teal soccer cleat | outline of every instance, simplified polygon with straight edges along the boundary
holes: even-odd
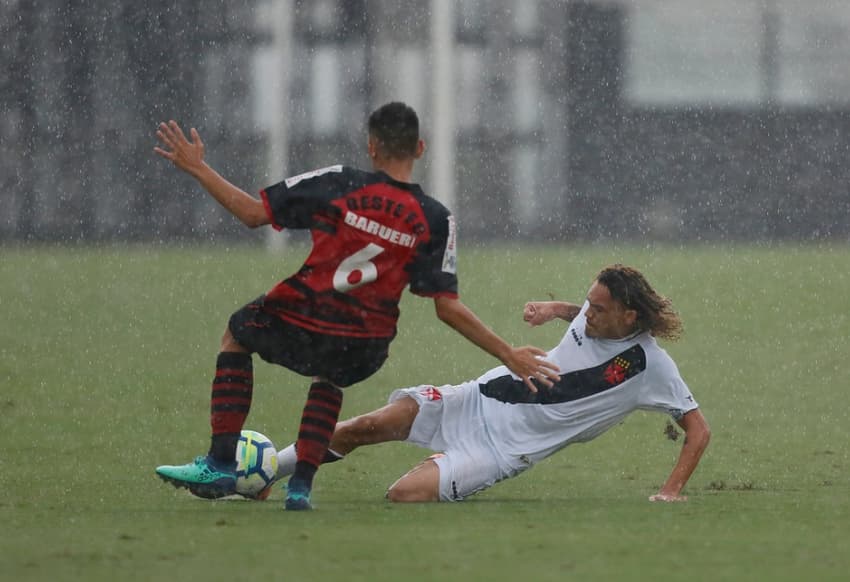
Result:
[[[209,499],[216,499],[236,493],[236,462],[228,463],[217,462],[209,456],[197,456],[193,462],[183,465],[164,465],[156,468],[156,473],[162,480],[172,484],[175,488],[185,488],[198,497]]]
[[[285,509],[291,511],[312,510],[312,506],[309,493],[288,492],[285,499]]]
[[[292,511],[312,510],[312,506],[310,496],[310,489],[303,483],[290,479],[287,489],[284,506],[285,510]]]

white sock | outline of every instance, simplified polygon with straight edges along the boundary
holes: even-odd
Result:
[[[294,473],[297,460],[297,456],[294,443],[277,452],[278,466],[276,474],[276,478],[279,480]]]
[[[293,474],[295,471],[297,460],[297,455],[294,443],[277,452],[278,464],[278,468],[276,474],[276,479],[280,480]],[[344,455],[337,452],[329,448],[324,462],[330,462],[344,458]],[[328,461],[328,456],[335,458]]]

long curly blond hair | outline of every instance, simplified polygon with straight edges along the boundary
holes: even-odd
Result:
[[[672,306],[671,300],[657,293],[648,282],[642,273],[634,268],[619,264],[615,264],[603,268],[597,276],[596,280],[608,289],[613,299],[624,305],[627,309],[631,309],[637,312],[636,326],[643,331],[648,331],[656,337],[672,341],[678,340],[683,332],[683,324],[679,315]]]

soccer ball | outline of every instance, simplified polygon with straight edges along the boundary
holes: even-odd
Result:
[[[262,500],[268,496],[277,471],[278,465],[277,453],[272,441],[262,434],[252,430],[242,430],[237,445],[236,455],[237,463],[237,473],[236,492],[242,496]]]

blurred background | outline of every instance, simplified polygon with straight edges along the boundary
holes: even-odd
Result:
[[[429,149],[415,176],[425,189],[455,211],[464,240],[593,241],[847,241],[850,236],[850,162],[850,3],[837,0],[634,0],[630,1],[478,0],[247,0],[241,3],[212,0],[0,0],[0,242],[59,241],[170,241],[241,240],[268,243],[274,235],[245,230],[186,177],[152,153],[157,122],[172,118],[200,130],[210,163],[232,181],[252,193],[287,176],[335,163],[365,166],[365,121],[371,110],[390,100],[404,100],[417,109]]]

